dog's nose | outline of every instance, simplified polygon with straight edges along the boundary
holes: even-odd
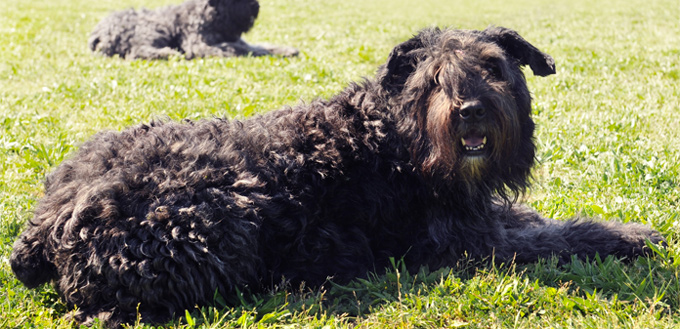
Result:
[[[478,99],[473,101],[468,101],[464,102],[459,111],[459,116],[465,121],[477,121],[483,119],[486,115],[486,111],[482,103]]]

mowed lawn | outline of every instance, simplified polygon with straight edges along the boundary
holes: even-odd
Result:
[[[68,311],[49,284],[32,291],[24,288],[11,272],[9,261],[12,245],[42,194],[44,177],[91,135],[104,129],[115,130],[155,119],[244,118],[285,106],[332,96],[352,81],[372,76],[394,46],[427,25],[481,30],[491,24],[512,28],[556,60],[557,74],[543,79],[526,70],[529,86],[533,93],[538,151],[534,185],[524,201],[547,216],[564,219],[576,216],[645,223],[661,231],[669,240],[669,248],[655,250],[654,256],[625,262],[610,258],[557,266],[552,258],[523,266],[508,264],[493,267],[469,260],[443,269],[422,269],[417,273],[407,273],[398,259],[385,275],[374,275],[344,286],[330,284],[322,288],[278,288],[267,294],[217,297],[214,306],[189,309],[166,326],[180,328],[333,327],[420,328],[670,328],[680,326],[680,247],[678,243],[680,191],[680,7],[678,0],[529,1],[523,0],[466,1],[454,0],[261,0],[261,12],[255,28],[243,38],[252,43],[263,42],[293,46],[301,50],[298,58],[216,58],[192,60],[130,61],[93,55],[87,47],[87,37],[96,23],[112,11],[134,6],[152,8],[179,2],[170,0],[0,0],[0,328],[72,328],[72,324],[62,318]]]

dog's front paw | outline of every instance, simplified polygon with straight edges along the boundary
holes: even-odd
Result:
[[[653,252],[648,245],[648,241],[655,245],[662,246],[668,246],[666,239],[661,234],[661,233],[646,226],[638,224],[628,224],[623,226],[624,228],[622,235],[622,244],[627,245],[626,247],[621,247],[619,250],[626,256],[632,257],[643,256],[651,256]],[[628,249],[629,253],[625,251]]]
[[[260,44],[257,46],[261,47],[270,53],[270,54],[279,56],[288,57],[293,57],[298,55],[299,54],[299,50],[293,47],[285,46],[281,46],[269,44],[264,43],[266,44]]]

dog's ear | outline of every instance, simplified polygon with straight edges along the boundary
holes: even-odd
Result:
[[[386,64],[380,67],[377,76],[379,83],[386,89],[392,89],[395,87],[403,86],[409,76],[415,71],[421,49],[425,48],[423,40],[425,35],[439,32],[439,29],[429,29],[422,31],[417,35],[406,41],[396,46],[389,54]]]
[[[555,63],[553,58],[549,55],[542,52],[532,45],[519,35],[516,31],[501,27],[489,27],[482,32],[488,36],[506,52],[510,56],[518,60],[520,65],[529,65],[535,75],[544,76],[555,74]]]

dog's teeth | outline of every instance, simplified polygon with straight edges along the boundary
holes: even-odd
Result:
[[[487,141],[487,137],[485,135],[482,140],[481,144],[480,144],[476,146],[471,146],[467,144],[464,138],[461,138],[461,142],[463,146],[466,151],[478,151],[484,149],[486,145]]]

